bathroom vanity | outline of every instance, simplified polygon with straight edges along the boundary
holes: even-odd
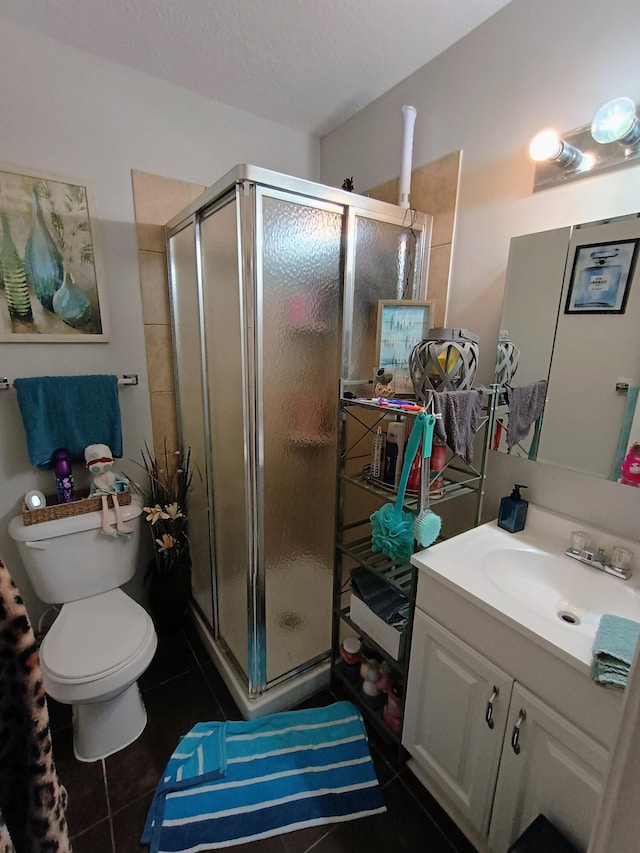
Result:
[[[408,764],[480,851],[503,852],[541,812],[581,850],[586,851],[607,770],[609,755],[621,721],[623,692],[594,684],[590,674],[591,653],[600,615],[611,612],[640,622],[640,596],[636,579],[618,580],[564,555],[572,531],[581,527],[580,523],[531,506],[525,531],[510,535],[491,522],[417,554],[411,559],[419,571],[403,736],[403,744],[412,756]],[[590,530],[599,547],[607,549],[619,544],[640,554],[638,543]]]

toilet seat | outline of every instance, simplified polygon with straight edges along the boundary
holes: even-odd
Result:
[[[101,687],[112,689],[121,682],[135,680],[149,663],[156,646],[156,635],[151,618],[142,607],[118,588],[92,597],[65,604],[46,636],[40,649],[40,659],[46,689],[56,698],[56,693],[68,691],[81,701],[99,695]]]

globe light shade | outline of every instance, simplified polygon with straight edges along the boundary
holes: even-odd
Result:
[[[596,142],[603,144],[614,142],[619,142],[626,145],[635,145],[640,139],[640,123],[636,115],[636,104],[628,97],[619,97],[609,101],[598,110],[593,119],[591,127],[591,135]]]

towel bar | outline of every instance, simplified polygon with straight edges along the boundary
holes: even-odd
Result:
[[[118,385],[138,385],[138,374],[125,374],[118,378]],[[6,390],[13,389],[13,384],[9,381],[7,377],[0,377],[0,390]]]

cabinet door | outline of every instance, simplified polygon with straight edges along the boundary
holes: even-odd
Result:
[[[586,851],[607,768],[609,752],[520,685],[516,684],[513,691],[500,767],[489,836],[490,848],[498,853],[504,853],[510,845],[541,812],[579,849]]]
[[[403,745],[462,813],[483,835],[487,835],[491,806],[513,680],[486,659],[417,609],[415,613],[403,735]]]

